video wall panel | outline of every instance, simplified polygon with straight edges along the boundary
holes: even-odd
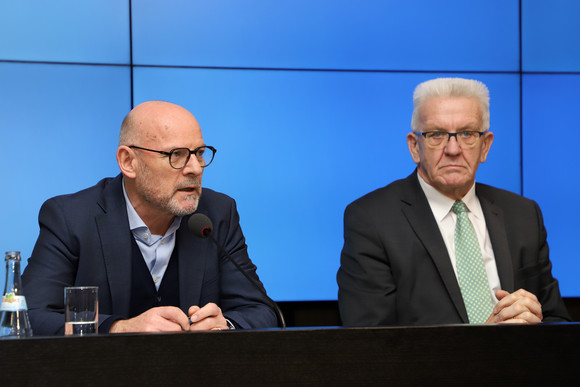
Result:
[[[580,17],[580,2],[573,0],[524,0],[522,4],[522,62],[523,70],[527,72],[580,72],[580,25],[578,21]]]
[[[129,2],[116,0],[55,0],[51,1],[37,0],[0,0],[0,60],[67,62],[120,64],[129,64],[130,53],[129,46]]]
[[[112,66],[82,66],[16,63],[0,63],[0,109],[2,140],[0,144],[3,160],[0,166],[0,179],[3,183],[0,205],[0,212],[3,220],[0,224],[0,245],[3,250],[21,250],[24,262],[29,257],[38,234],[38,212],[43,202],[52,196],[75,192],[94,184],[105,176],[116,175],[118,171],[115,159],[120,123],[130,106],[129,68]],[[2,263],[0,273],[4,279],[5,267]]]
[[[164,99],[184,105],[200,120],[206,141],[218,148],[217,160],[204,175],[204,184],[236,198],[251,254],[271,295],[278,300],[336,300],[335,276],[342,244],[342,217],[345,205],[363,194],[409,174],[414,169],[404,138],[410,127],[412,90],[418,82],[437,76],[460,76],[481,79],[491,90],[491,129],[496,136],[487,162],[480,169],[478,181],[501,187],[537,200],[544,211],[555,274],[560,280],[563,296],[580,297],[580,284],[575,278],[578,268],[573,237],[580,208],[574,204],[573,151],[565,151],[555,130],[573,133],[577,126],[572,115],[580,102],[578,78],[580,71],[578,5],[576,1],[507,0],[477,1],[445,0],[294,1],[290,2],[211,0],[55,0],[0,1],[0,145],[6,156],[0,167],[0,177],[5,184],[0,203],[5,222],[0,223],[0,246],[22,250],[24,259],[29,256],[38,233],[37,214],[42,202],[53,195],[75,192],[119,171],[114,158],[120,122],[133,105],[148,99]]]
[[[238,1],[234,0],[198,1],[165,0],[161,1],[133,1],[133,33],[134,63],[142,65],[328,69],[342,69],[454,71],[517,71],[519,62],[518,53],[518,1],[510,0],[475,1],[449,0],[442,3],[425,0],[406,1],[402,0],[380,1],[372,0],[350,1],[322,0],[318,1],[298,0],[287,2],[273,2],[266,0]]]
[[[580,258],[577,247],[578,233],[578,217],[580,213],[580,203],[577,198],[580,187],[576,165],[579,156],[575,146],[579,126],[577,120],[580,103],[580,74],[571,75],[549,74],[525,74],[524,79],[523,120],[526,130],[523,137],[524,169],[524,195],[537,201],[541,207],[547,228],[554,274],[560,281],[561,291],[568,296],[580,297],[580,288],[578,284],[578,275],[580,271]]]

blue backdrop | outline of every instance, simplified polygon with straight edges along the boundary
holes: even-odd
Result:
[[[563,145],[574,141],[578,125],[575,114],[580,103],[580,3],[570,0],[473,0],[412,0],[331,0],[279,2],[264,0],[195,0],[54,0],[0,0],[0,146],[4,156],[0,171],[3,188],[0,197],[0,250],[20,250],[26,260],[38,235],[37,213],[43,201],[53,196],[78,191],[119,172],[115,158],[120,122],[133,105],[152,99],[172,101],[189,109],[199,120],[207,143],[219,149],[214,162],[204,174],[204,184],[236,198],[250,253],[271,296],[276,300],[336,300],[337,287],[335,277],[342,245],[342,217],[345,206],[357,197],[411,173],[414,167],[404,138],[410,129],[413,89],[419,82],[439,76],[460,76],[483,80],[491,90],[491,129],[496,136],[488,162],[481,167],[477,180],[501,187],[537,200],[544,212],[554,269],[565,297],[580,297],[578,254],[574,243],[580,206],[574,195],[579,189],[573,147]]]

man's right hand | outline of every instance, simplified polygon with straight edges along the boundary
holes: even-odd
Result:
[[[109,333],[147,332],[177,332],[189,329],[190,324],[188,316],[179,308],[172,306],[164,306],[150,309],[143,313],[133,318],[125,320],[119,320],[112,324]]]

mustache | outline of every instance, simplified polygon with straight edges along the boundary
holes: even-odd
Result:
[[[188,178],[177,186],[176,189],[177,190],[193,186],[197,189],[200,190],[201,188],[201,184],[198,178]]]

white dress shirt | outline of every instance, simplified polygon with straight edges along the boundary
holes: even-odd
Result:
[[[479,200],[475,194],[475,183],[468,192],[462,199],[468,210],[468,216],[474,227],[477,236],[489,283],[493,302],[495,305],[498,301],[495,295],[495,291],[500,290],[501,286],[491,242],[487,228],[484,215]],[[454,237],[457,215],[450,209],[456,201],[446,196],[424,181],[424,179],[417,173],[420,185],[425,194],[444,240],[456,277],[457,275]]]

